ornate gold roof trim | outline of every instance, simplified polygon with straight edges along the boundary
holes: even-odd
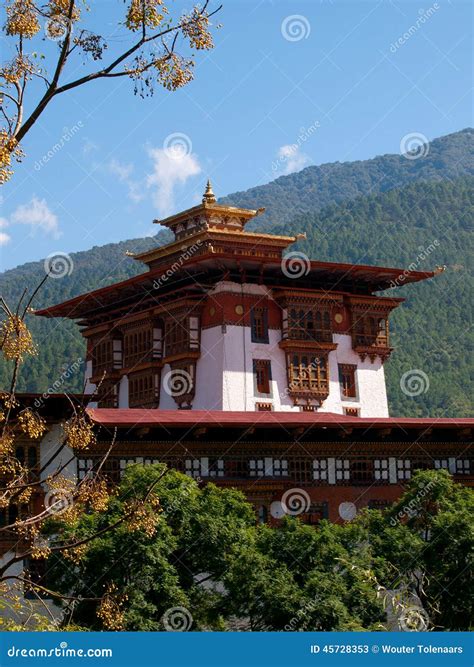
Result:
[[[133,259],[146,263],[171,255],[178,252],[188,252],[194,245],[208,241],[222,240],[229,241],[232,237],[236,242],[253,243],[257,240],[268,241],[270,245],[285,247],[290,244],[295,242],[295,237],[280,236],[268,234],[249,232],[239,232],[232,230],[209,228],[211,229],[199,231],[194,235],[173,242],[164,246],[160,247],[135,255]]]

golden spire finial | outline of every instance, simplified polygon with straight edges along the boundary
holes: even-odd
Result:
[[[215,203],[216,199],[214,194],[210,180],[211,179],[208,179],[205,192],[204,191],[203,200],[202,198],[203,203]]]

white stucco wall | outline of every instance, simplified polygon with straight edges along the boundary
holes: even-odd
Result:
[[[362,362],[358,354],[353,351],[351,336],[336,334],[332,338],[338,345],[337,349],[330,355],[330,366],[331,392],[322,409],[328,411],[342,413],[344,407],[348,408],[352,407],[359,408],[361,417],[388,417],[389,415],[384,371],[384,367],[380,357],[376,357],[373,363],[368,357]],[[338,379],[337,364],[350,364],[357,365],[356,377],[357,391],[357,400],[348,400],[341,397]]]
[[[269,344],[252,343],[250,327],[227,325],[223,334],[221,326],[210,328],[203,331],[201,341],[202,355],[197,364],[196,398],[193,404],[193,409],[220,409],[232,411],[255,411],[257,402],[272,403],[274,411],[298,411],[287,392],[287,374],[285,354],[278,344],[281,337],[280,330],[269,330]],[[339,347],[329,355],[330,394],[319,411],[342,414],[346,407],[360,409],[360,417],[388,417],[388,408],[383,365],[378,357],[373,363],[368,358],[363,362],[352,349],[350,335],[334,335],[334,341]],[[253,362],[254,358],[271,360],[272,383],[272,393],[270,397],[254,396]],[[340,390],[338,364],[356,364],[357,399],[352,400],[343,399]],[[172,403],[163,395],[162,407],[174,408]]]
[[[206,409],[219,410],[223,409],[223,374],[222,370],[225,366],[224,347],[224,343],[226,335],[222,331],[222,326],[203,329],[201,333],[201,354],[196,366],[196,393],[193,405],[193,409]]]
[[[129,385],[128,376],[126,375],[121,378],[119,385],[118,396],[118,408],[129,408]]]
[[[72,450],[66,445],[61,451],[45,468],[41,476],[43,480],[65,464],[66,466],[62,473],[66,477],[75,479],[77,475],[77,468],[76,459],[69,461],[73,456]],[[54,424],[47,432],[40,444],[40,465],[42,469],[59,448],[61,442],[63,437],[63,430],[61,424]]]
[[[271,403],[274,411],[299,411],[289,396],[285,353],[279,346],[282,331],[269,329],[269,344],[252,343],[250,327],[231,325],[217,326],[201,330],[201,354],[196,363],[195,396],[192,409],[201,410],[254,411],[257,403]],[[378,356],[373,363],[368,357],[362,362],[359,356],[352,349],[351,335],[333,334],[333,341],[339,346],[329,354],[329,395],[318,411],[344,414],[344,408],[357,408],[361,417],[389,417],[383,364]],[[253,359],[267,359],[271,361],[271,396],[254,396]],[[358,394],[354,400],[343,399],[340,390],[338,364],[352,364],[357,366],[356,379]],[[216,285],[210,294],[223,293],[272,296],[269,289],[263,285],[245,284],[223,281]],[[164,365],[161,375],[160,409],[176,410],[177,405],[168,388],[167,376],[170,371],[169,365]],[[119,408],[128,408],[128,378],[124,375],[119,384]],[[91,361],[86,361],[86,393],[92,393],[96,387],[89,382],[92,372]],[[91,407],[95,407],[97,403],[90,403]]]

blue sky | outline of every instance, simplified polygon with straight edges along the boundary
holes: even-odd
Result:
[[[218,196],[264,183],[311,164],[366,159],[379,154],[399,152],[403,138],[414,132],[431,139],[472,125],[472,10],[469,3],[444,0],[437,2],[377,2],[226,0],[216,21],[223,24],[215,35],[216,49],[198,54],[194,82],[174,93],[157,88],[153,97],[142,99],[133,95],[133,84],[127,77],[89,85],[56,98],[23,143],[27,156],[3,191],[0,225],[0,257],[2,270],[61,251],[70,252],[157,232],[151,221],[198,202],[209,175]],[[93,1],[87,24],[111,37],[111,51],[121,46],[122,33],[113,31],[122,2]],[[173,3],[178,14],[191,3]],[[56,45],[42,42],[47,55]],[[58,142],[62,147],[48,154]]]

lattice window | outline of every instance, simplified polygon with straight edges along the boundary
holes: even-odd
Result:
[[[256,405],[256,410],[259,411],[273,411],[273,407],[272,403],[265,403],[257,402]]]
[[[292,339],[301,340],[312,340],[318,342],[332,342],[331,318],[329,309],[325,309],[320,306],[315,306],[311,307],[299,308],[294,307],[289,309],[288,313],[287,324],[288,337]]]
[[[120,461],[120,469],[122,473],[127,467],[136,463],[136,458],[121,458]]]
[[[315,459],[313,462],[313,479],[320,481],[328,481],[328,468],[326,459]]]
[[[225,459],[224,464],[225,477],[239,479],[246,478],[249,474],[249,464],[248,460],[241,458],[237,458],[233,459]]]
[[[199,478],[201,475],[201,461],[198,457],[193,459],[185,459],[185,474],[194,478]]]
[[[335,464],[335,476],[337,481],[346,481],[350,479],[350,464],[349,460],[336,459]]]
[[[103,380],[100,385],[97,392],[97,399],[98,407],[103,408],[114,408],[118,407],[118,387],[116,383]]]
[[[256,306],[250,310],[251,318],[251,338],[252,342],[261,343],[269,343],[268,324],[268,310],[266,307]]]
[[[471,473],[471,461],[467,459],[457,459],[456,462],[456,472],[457,474],[461,474],[470,475]]]
[[[290,354],[289,361],[289,375],[290,379],[289,388],[293,391],[328,391],[328,359],[324,356],[315,356],[298,353]]]
[[[435,469],[445,469],[449,470],[449,460],[447,459],[437,459],[434,461],[434,465]]]
[[[104,372],[112,369],[114,365],[114,349],[113,342],[110,338],[96,342],[92,351],[92,357],[93,375],[97,375]]]
[[[374,460],[374,476],[376,481],[383,480],[389,480],[389,460],[385,459],[378,460]]]
[[[359,417],[360,415],[360,409],[356,408],[344,408],[343,411],[344,415],[354,417]]]
[[[151,370],[129,375],[129,408],[150,408],[157,407],[159,403],[159,385],[160,377],[158,373]]]
[[[431,469],[432,467],[432,459],[428,458],[423,458],[421,459],[417,459],[411,460],[411,471],[413,472],[416,470],[424,470]]]
[[[405,459],[403,460],[397,460],[397,480],[409,480],[411,477],[411,464],[410,460]]]
[[[172,317],[166,322],[165,333],[165,340],[166,356],[174,355],[189,350],[190,339],[188,318],[186,317],[176,318]]]
[[[251,477],[262,477],[266,475],[265,460],[263,459],[251,459],[249,462],[249,469]]]
[[[303,458],[293,457],[288,460],[289,477],[297,484],[302,485],[308,485],[312,483],[313,477],[312,458]]]
[[[224,477],[224,461],[221,459],[209,458],[208,469],[208,473],[209,477]]]
[[[77,469],[78,479],[80,480],[84,479],[87,475],[93,468],[93,459],[78,459],[77,464]]]
[[[341,396],[345,399],[353,399],[357,398],[356,376],[357,366],[350,364],[338,364],[339,380],[341,391]]]
[[[388,320],[377,313],[364,313],[354,312],[355,322],[355,341],[356,345],[382,347],[387,347],[389,343],[389,337]]]
[[[268,360],[263,360],[255,359],[253,362],[254,384],[255,395],[267,395],[271,394],[271,362]]]
[[[374,474],[373,470],[372,461],[368,460],[355,460],[350,463],[350,476],[354,484],[370,484],[373,480]]]
[[[282,476],[288,476],[288,461],[283,459],[274,459],[273,464],[273,475],[277,477]]]
[[[149,362],[160,357],[161,349],[161,329],[153,326],[152,321],[139,327],[126,331],[124,335],[124,367],[131,368],[141,363]]]

